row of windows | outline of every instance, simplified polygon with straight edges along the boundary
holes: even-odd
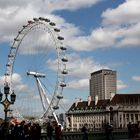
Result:
[[[87,123],[87,127],[90,128],[102,128],[104,124],[103,122],[101,123],[95,124]],[[73,125],[73,129],[78,130],[76,129],[81,128],[85,125],[82,123],[78,123],[80,124],[74,123]]]
[[[128,123],[128,121],[130,121],[134,122],[135,121],[133,120],[138,121],[138,119],[140,116],[137,114],[122,114],[124,115],[120,115],[120,122],[121,122],[126,119]],[[123,118],[122,119],[122,117],[123,117]]]
[[[95,121],[99,122],[103,120],[104,120],[104,116],[85,116],[87,117],[82,116],[80,117],[74,117],[73,120],[75,122],[84,122],[82,121],[91,122],[95,122]]]

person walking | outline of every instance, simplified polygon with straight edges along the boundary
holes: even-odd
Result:
[[[53,133],[54,129],[52,125],[51,125],[49,121],[47,124],[47,140],[53,140]]]

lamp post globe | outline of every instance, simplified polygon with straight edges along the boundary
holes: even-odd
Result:
[[[14,90],[10,96],[11,102],[13,105],[16,99],[16,96],[14,92]]]
[[[6,85],[4,87],[4,94],[7,95],[9,94],[10,86],[9,88],[8,83],[6,83]]]

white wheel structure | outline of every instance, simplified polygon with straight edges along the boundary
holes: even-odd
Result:
[[[29,118],[49,118],[49,116],[53,116],[56,121],[58,121],[55,111],[59,109],[59,102],[63,97],[63,93],[62,95],[63,90],[66,86],[65,79],[67,72],[66,66],[67,60],[65,52],[66,48],[63,42],[64,38],[59,35],[60,30],[56,27],[55,23],[46,18],[40,17],[38,18],[33,18],[33,20],[29,20],[27,24],[23,26],[21,30],[19,30],[17,36],[15,37],[8,56],[8,60],[6,65],[5,82],[9,84],[11,93],[14,90],[17,97],[15,104],[11,107],[13,111],[13,117],[22,117],[26,119]]]

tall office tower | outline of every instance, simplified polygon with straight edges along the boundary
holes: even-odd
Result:
[[[114,71],[106,69],[104,69],[91,73],[90,86],[90,95],[93,101],[94,100],[95,102],[95,97],[98,96],[98,100],[110,99],[114,93],[115,95],[116,93],[117,88],[116,83],[116,71]]]

